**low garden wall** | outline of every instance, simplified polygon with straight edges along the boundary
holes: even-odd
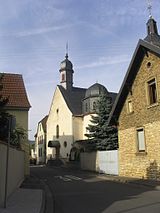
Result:
[[[0,206],[2,207],[4,206],[5,198],[5,193],[7,198],[20,184],[24,179],[24,151],[22,151],[10,146],[8,150],[9,150],[8,155],[8,164],[7,161],[7,144],[2,142],[0,142]],[[6,188],[6,184],[7,182],[7,186]],[[7,177],[6,174],[7,173]]]

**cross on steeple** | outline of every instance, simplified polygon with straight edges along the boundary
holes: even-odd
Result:
[[[152,16],[152,4],[151,0],[148,0],[148,7],[147,7],[149,14],[150,19]]]

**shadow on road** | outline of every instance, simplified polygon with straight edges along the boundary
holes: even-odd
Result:
[[[128,182],[125,180],[121,182],[116,181],[107,180],[104,175],[98,175],[94,173],[77,170],[69,168],[55,167],[36,167],[31,169],[31,174],[38,179],[37,180],[35,185],[30,184],[31,188],[36,187],[40,184],[40,188],[44,184],[46,184],[53,198],[53,201],[49,201],[54,203],[54,213],[112,213],[133,212],[137,212],[137,209],[142,208],[147,208],[152,207],[158,204],[160,208],[159,195],[160,197],[159,191],[154,191],[155,187],[157,186],[158,182],[154,181],[150,182],[149,186],[145,185],[145,181],[139,180],[128,180]],[[66,181],[65,177],[70,177],[72,181]],[[155,213],[160,212],[160,209],[159,210],[152,211]],[[48,209],[48,213],[53,212]],[[153,190],[155,194],[152,197]],[[79,177],[77,181],[75,177]],[[62,177],[64,178],[57,178]]]

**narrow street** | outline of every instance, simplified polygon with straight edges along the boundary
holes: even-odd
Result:
[[[108,181],[105,179],[104,175],[98,175],[94,173],[87,172],[79,170],[63,168],[61,167],[44,167],[36,166],[31,168],[31,175],[36,176],[39,180],[45,184],[48,190],[47,196],[47,200],[46,213],[108,213],[149,213],[160,213],[160,191],[147,187]]]

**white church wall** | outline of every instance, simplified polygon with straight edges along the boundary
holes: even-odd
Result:
[[[54,95],[50,110],[47,122],[47,155],[51,155],[53,156],[55,152],[55,148],[48,148],[48,142],[51,140],[58,140],[60,143],[60,157],[65,158],[69,157],[69,155],[72,143],[73,143],[73,138],[72,119],[72,114],[65,102],[63,97],[58,87],[57,87]],[[59,137],[57,137],[57,131],[56,133],[57,125],[59,126]]]
[[[78,140],[82,140],[83,138],[83,118],[81,117],[73,117],[73,128],[74,142]]]
[[[87,115],[85,115],[83,119],[83,139],[87,139],[88,138],[84,135],[87,133],[89,132],[86,130],[86,126],[87,128],[89,124],[92,124],[93,125],[90,120],[91,120],[91,114],[89,114]],[[96,115],[94,114],[92,114],[92,115]]]

